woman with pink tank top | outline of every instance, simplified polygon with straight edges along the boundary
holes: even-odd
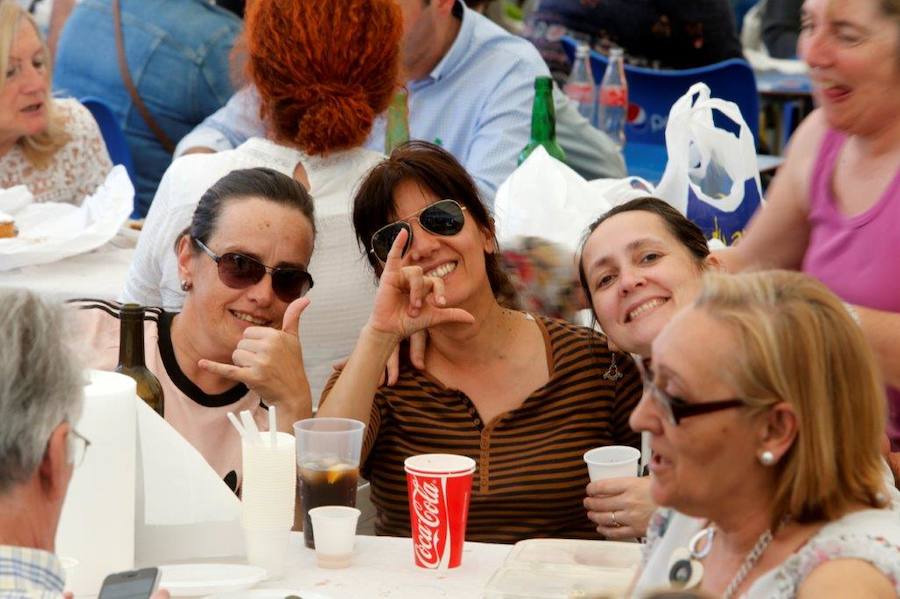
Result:
[[[893,452],[900,452],[900,0],[806,0],[803,6],[802,29],[797,50],[809,67],[819,108],[804,121],[794,135],[785,162],[769,188],[767,205],[755,215],[739,245],[719,253],[723,263],[732,271],[753,268],[798,268],[820,279],[849,305],[878,357],[887,388],[889,412],[888,433]],[[900,453],[892,454],[895,476],[900,469]]]

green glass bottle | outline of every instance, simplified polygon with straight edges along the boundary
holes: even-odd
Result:
[[[120,340],[118,364],[115,371],[133,378],[137,385],[137,395],[160,415],[164,416],[164,404],[163,391],[158,378],[145,366],[144,349],[144,307],[136,304],[125,304],[120,310]]]
[[[519,155],[518,164],[522,164],[537,146],[543,146],[549,155],[563,162],[566,160],[565,152],[556,140],[555,124],[555,112],[553,98],[553,85],[551,77],[536,77],[535,82],[535,95],[532,112],[531,137],[529,142]]]
[[[385,136],[385,154],[389,156],[396,147],[410,140],[409,125],[408,102],[408,95],[406,89],[401,87],[394,94],[387,110],[387,122]]]

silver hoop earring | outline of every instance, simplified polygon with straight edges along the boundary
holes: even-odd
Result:
[[[767,466],[772,466],[776,461],[774,453],[770,451],[766,450],[759,455],[759,460],[762,465]]]
[[[186,292],[192,289],[192,283],[186,280],[182,280],[180,285],[181,289],[181,290]]]

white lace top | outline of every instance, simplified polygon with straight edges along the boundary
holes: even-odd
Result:
[[[98,126],[90,112],[75,99],[54,100],[56,109],[63,117],[66,131],[70,136],[70,141],[57,151],[49,165],[43,169],[38,169],[28,161],[18,144],[0,158],[0,189],[25,184],[37,202],[64,202],[78,205],[102,183],[113,166]]]
[[[866,509],[849,514],[824,526],[795,553],[789,556],[781,565],[762,574],[740,598],[747,599],[791,599],[797,596],[801,585],[816,567],[828,561],[842,559],[852,559],[866,561],[886,576],[896,591],[900,595],[900,514],[895,505],[890,509]],[[659,509],[650,520],[647,543],[644,549],[644,563],[633,595],[639,597],[652,590],[668,587],[668,562],[673,552],[680,547],[686,547],[693,536],[706,525],[706,520],[689,517],[669,509]]]

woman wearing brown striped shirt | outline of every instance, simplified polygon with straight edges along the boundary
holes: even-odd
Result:
[[[642,391],[632,360],[619,354],[617,366],[603,339],[589,329],[504,308],[495,298],[505,283],[497,258],[493,224],[470,177],[450,154],[431,144],[415,142],[400,147],[366,177],[356,195],[353,218],[357,237],[381,280],[372,313],[346,366],[323,395],[318,415],[353,417],[367,423],[362,472],[372,485],[372,499],[377,509],[376,532],[406,537],[410,534],[404,459],[419,453],[448,452],[470,456],[476,463],[466,539],[508,543],[537,536],[599,538],[582,505],[588,475],[581,455],[589,448],[609,444],[639,445],[639,439],[626,422]],[[403,363],[396,385],[378,385],[391,352],[410,334],[427,329],[429,338],[422,370]]]

